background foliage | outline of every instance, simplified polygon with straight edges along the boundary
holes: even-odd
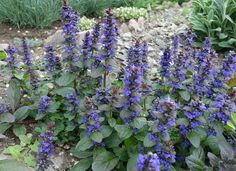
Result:
[[[193,10],[191,15],[189,19],[190,24],[193,29],[197,33],[199,41],[203,41],[205,37],[209,37],[211,40],[213,47],[217,50],[236,49],[236,1],[234,0],[194,0],[193,3]]]

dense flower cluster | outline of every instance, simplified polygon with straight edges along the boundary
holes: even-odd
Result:
[[[175,126],[176,116],[177,111],[177,107],[176,103],[169,98],[165,98],[163,99],[157,99],[152,103],[153,107],[150,111],[150,116],[149,116],[155,123],[153,129],[154,132],[160,132],[162,136],[162,138],[166,138],[166,137],[168,134],[169,130]]]
[[[93,49],[92,45],[93,45],[92,39],[90,35],[90,32],[87,32],[84,37],[83,43],[80,48],[80,54],[83,58],[82,61],[84,63],[88,61],[88,59],[92,57],[92,47]]]
[[[39,114],[43,113],[49,108],[51,101],[50,97],[46,96],[42,96],[41,98],[40,96],[39,103],[39,107],[38,112]]]
[[[148,49],[147,44],[148,43],[144,42],[137,41],[135,44],[135,46],[130,48],[128,51],[128,61],[126,61],[130,64],[133,64],[135,66],[140,66],[142,68],[142,72],[144,73],[146,72],[148,67],[147,59],[147,55]]]
[[[53,46],[49,45],[47,46],[45,46],[45,53],[46,51],[45,58],[45,62],[46,60],[45,66],[49,73],[51,73],[57,70],[60,70],[61,69],[61,65],[60,58],[54,54],[55,50],[54,50]]]
[[[103,51],[101,55],[101,59],[108,60],[109,58],[113,58],[114,52],[115,54],[117,39],[118,33],[118,29],[115,18],[114,17],[111,9],[107,9],[109,10],[106,10],[105,15],[103,19],[104,25],[103,23],[103,27],[101,41]],[[107,66],[105,67],[110,67],[111,66]],[[109,68],[105,68],[107,69]]]
[[[170,68],[172,60],[171,57],[170,49],[165,49],[163,52],[163,56],[162,54],[160,63],[161,69],[160,74],[162,77],[169,78],[170,76]]]
[[[71,7],[66,4],[68,3],[65,2],[62,8],[62,14],[61,19],[63,27],[63,32],[65,40],[64,43],[65,46],[63,60],[67,62],[68,62],[70,71],[71,70],[73,70],[72,64],[75,62],[78,62],[78,53],[79,47],[78,49],[76,41],[77,37],[77,34],[79,30],[78,25],[78,19],[79,17],[77,13],[73,11]]]
[[[80,105],[78,100],[78,96],[75,92],[73,93],[67,94],[66,99],[67,99],[66,104],[67,109],[72,113],[76,113],[79,106]]]
[[[188,118],[189,122],[189,130],[195,130],[199,127],[201,123],[199,119],[199,117],[203,115],[203,114],[206,110],[207,109],[204,103],[198,99],[192,99],[189,103],[188,105],[184,106],[183,111],[184,111],[184,115]],[[183,128],[183,125],[182,126]]]
[[[41,141],[38,148],[37,157],[37,167],[42,170],[44,170],[48,168],[50,164],[50,158],[53,154],[54,147],[53,143],[54,139],[53,130],[52,126],[48,126],[48,128],[46,132],[42,132],[39,136],[39,137],[41,140]]]
[[[33,66],[31,53],[30,53],[27,41],[25,37],[22,38],[22,42],[23,54],[24,54],[23,59],[24,64],[28,67],[28,72],[31,72],[30,67]]]
[[[10,44],[6,50],[5,50],[7,55],[7,59],[8,65],[13,71],[16,67],[17,62],[16,59],[17,50],[14,46],[10,46]]]
[[[175,150],[172,142],[170,141],[162,141],[157,133],[149,133],[148,138],[155,144],[154,148],[159,158],[160,164],[163,171],[168,171],[172,165],[174,162],[175,164]]]
[[[226,78],[226,82],[229,79],[236,70],[236,53],[231,51],[226,57],[223,61],[222,66],[222,72],[223,76]]]
[[[83,116],[83,118],[82,123],[86,125],[86,133],[88,137],[89,135],[90,137],[91,133],[98,131],[100,132],[101,130],[100,116],[99,115],[96,111],[90,111],[89,113]]]
[[[146,155],[140,154],[139,155],[137,159],[137,167],[138,171],[160,171],[160,162],[158,157],[157,154],[152,154],[154,153],[150,152]]]

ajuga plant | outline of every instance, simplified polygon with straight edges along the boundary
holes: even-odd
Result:
[[[235,170],[235,132],[233,123],[235,118],[235,80],[232,76],[236,69],[236,53],[232,51],[221,60],[213,49],[209,38],[205,38],[201,49],[194,46],[197,36],[190,31],[174,36],[172,45],[163,51],[156,74],[152,74],[149,69],[147,54],[148,50],[147,42],[138,39],[128,50],[127,59],[121,64],[116,58],[116,51],[118,28],[111,9],[105,11],[104,19],[95,24],[92,31],[85,34],[82,44],[78,46],[76,39],[78,29],[76,20],[79,16],[71,10],[65,0],[62,9],[62,21],[65,39],[62,58],[51,45],[45,47],[45,59],[36,66],[27,44],[27,39],[22,39],[23,49],[23,63],[21,67],[16,58],[16,49],[11,46],[6,49],[8,57],[8,68],[13,71],[7,92],[10,105],[9,109],[3,102],[0,103],[1,115],[0,129],[1,133],[13,125],[17,128],[20,124],[24,124],[25,120],[33,122],[37,125],[35,131],[40,133],[42,140],[39,146],[37,157],[38,168],[45,170],[50,162],[49,160],[53,150],[53,145],[70,143],[75,145],[70,151],[79,161],[71,170],[90,170],[99,171],[126,170],[151,171],[188,170],[212,170],[216,169],[225,170]],[[52,125],[49,129],[46,125]],[[123,66],[121,69],[116,66]]]

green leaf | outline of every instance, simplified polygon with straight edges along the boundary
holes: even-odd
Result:
[[[35,141],[34,144],[30,145],[29,146],[29,147],[32,151],[33,152],[37,153],[36,152],[38,151],[39,141]]]
[[[108,122],[111,127],[115,127],[116,123],[116,120],[114,118],[110,118],[109,120],[108,118]]]
[[[75,79],[75,75],[70,73],[63,73],[61,77],[57,79],[56,78],[56,83],[60,86],[67,86],[72,83]]]
[[[87,158],[93,155],[93,152],[91,151],[78,151],[74,148],[73,148],[69,151],[71,152],[74,157],[75,155],[75,157],[80,159]]]
[[[127,161],[129,157],[128,156],[127,152],[125,148],[123,148],[117,147],[113,149],[113,151],[118,158],[119,156],[119,160],[126,161]]]
[[[15,110],[17,107],[20,101],[21,97],[19,82],[15,79],[12,79],[11,81],[10,79],[9,86],[7,89],[7,94],[8,100],[10,104],[13,111],[15,111]]]
[[[133,126],[138,129],[144,128],[142,127],[145,126],[147,122],[146,118],[142,117],[138,117],[140,118],[135,118],[132,124],[132,126]]]
[[[117,132],[119,137],[124,140],[125,139],[130,138],[128,137],[132,136],[132,130],[128,128],[126,127],[128,126],[122,125],[117,125],[116,124],[115,129]]]
[[[190,170],[197,171],[203,171],[205,170],[204,166],[205,167],[204,163],[200,159],[193,155],[191,155],[185,159],[186,161],[186,163],[190,169]]]
[[[219,154],[220,148],[219,150],[218,139],[216,136],[208,136],[207,140],[208,144],[211,149],[215,154]]]
[[[144,147],[152,147],[156,144],[154,142],[150,140],[149,135],[150,134],[147,134],[144,139],[143,141],[144,145]]]
[[[90,137],[91,137],[92,140],[96,142],[101,143],[103,139],[103,134],[100,132],[93,132]]]
[[[15,135],[15,136],[19,137],[21,135],[25,135],[26,133],[26,127],[23,125],[14,125],[13,128],[13,132]]]
[[[21,162],[19,162],[15,160],[1,160],[0,163],[0,171],[31,171],[33,170],[28,168]]]
[[[188,139],[195,148],[198,148],[200,145],[200,137],[198,133],[197,135],[197,133],[193,131],[193,132],[188,133],[187,136]]]
[[[60,95],[61,96],[66,97],[67,94],[70,94],[74,92],[74,89],[70,87],[64,87],[54,90],[54,94]]]
[[[29,109],[31,109],[27,106],[22,106],[24,107],[18,108],[14,113],[15,118],[16,116],[16,121],[21,121],[28,117],[29,113]]]
[[[10,126],[11,128],[11,124],[7,123],[0,123],[0,134],[3,134]]]
[[[0,123],[13,123],[15,120],[15,116],[10,113],[4,113],[0,115]]]
[[[14,74],[14,75],[17,79],[22,80],[23,80],[24,76],[25,73],[23,72],[17,72],[15,73]]]
[[[184,98],[185,101],[189,101],[191,97],[190,98],[190,93],[187,91],[180,91],[179,93],[183,100]]]
[[[97,156],[94,161],[92,165],[92,167],[93,171],[110,171],[115,168],[115,167],[118,163],[119,162],[119,158],[114,155],[113,153],[106,151],[102,153]]]
[[[36,166],[36,159],[33,155],[29,154],[28,156],[24,157],[24,162],[30,167],[31,167],[35,168]]]
[[[220,163],[220,159],[216,158],[218,157],[212,153],[208,152],[207,155],[210,161],[211,166],[215,167],[219,167]]]
[[[131,171],[135,169],[136,169],[137,161],[137,159],[138,155],[136,155],[132,156],[128,161],[127,166],[127,171]]]
[[[46,110],[51,113],[57,112],[57,108],[58,110],[61,104],[60,102],[52,102],[54,103],[50,104],[49,108]]]
[[[21,156],[21,151],[24,149],[20,146],[22,145],[13,145],[15,146],[10,146],[6,148],[3,152],[4,154],[8,154],[15,158],[15,159],[20,160]]]
[[[115,133],[112,133],[109,137],[105,139],[105,143],[108,148],[112,148],[120,146],[119,145],[122,141],[123,140],[119,137],[117,132],[113,132]]]
[[[93,142],[92,141],[89,137],[86,136],[80,140],[76,146],[76,150],[80,151],[84,151],[88,149],[93,146]]]
[[[111,134],[113,130],[110,126],[106,125],[103,125],[102,127],[102,131],[101,132],[103,136],[103,138],[109,137]]]
[[[32,134],[29,134],[25,135],[19,135],[19,138],[22,146],[25,146],[31,144],[32,138]]]
[[[86,171],[91,165],[93,161],[93,159],[91,156],[90,158],[86,158],[81,160],[74,166],[72,166],[74,167],[69,170],[71,171]]]
[[[6,51],[0,51],[0,60],[5,60],[7,57],[6,53],[4,52]]]

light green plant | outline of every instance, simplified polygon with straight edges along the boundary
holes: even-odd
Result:
[[[19,138],[20,142],[20,144],[13,145],[6,148],[3,152],[5,154],[11,155],[13,158],[21,162],[24,162],[27,166],[32,167],[34,168],[36,165],[36,160],[35,155],[38,149],[39,142],[36,140],[34,140],[32,134],[26,134],[26,130],[25,126],[21,125],[19,126],[14,126],[13,131],[15,135]]]
[[[95,19],[91,18],[93,19],[90,19],[85,16],[83,16],[83,18],[82,16],[78,22],[80,30],[83,31],[91,29],[92,27],[95,23]]]
[[[119,7],[121,8],[117,8],[113,10],[114,15],[120,20],[122,21],[126,21],[132,19],[137,19],[141,17],[147,18],[148,17],[148,13],[147,9],[142,8],[130,7]]]
[[[236,0],[194,0],[193,3],[193,7],[189,21],[192,28],[196,33],[198,35],[199,41],[203,40],[205,37],[209,37],[211,40],[213,46],[217,51],[221,50],[236,49]]]

